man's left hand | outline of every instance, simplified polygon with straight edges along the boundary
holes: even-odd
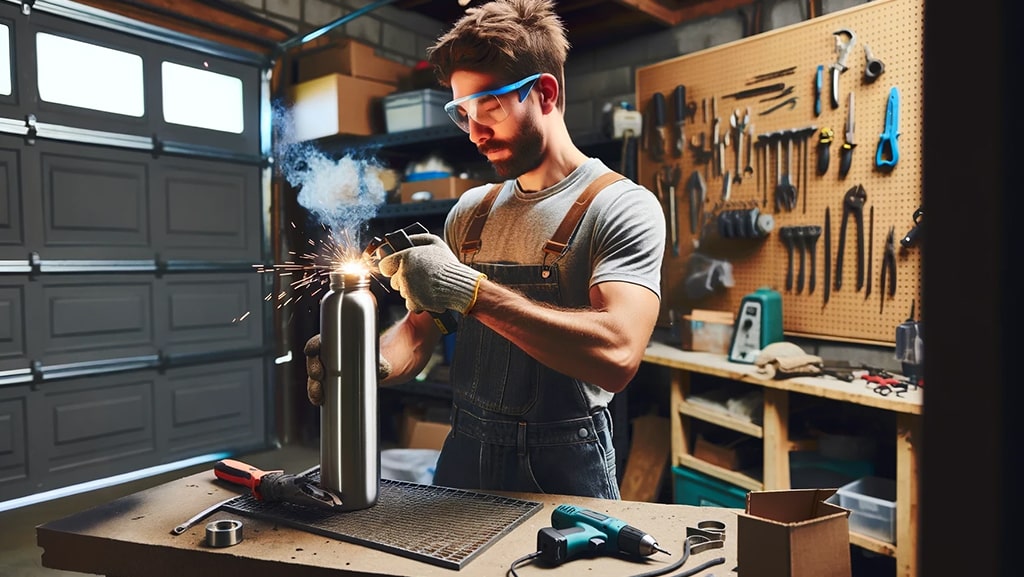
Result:
[[[413,312],[429,311],[439,313],[449,310],[468,313],[475,303],[480,283],[487,276],[460,262],[441,238],[432,234],[415,234],[408,237],[414,246],[389,255],[379,262],[379,269],[382,274],[391,278],[390,283],[393,289],[397,290],[406,301],[407,309]]]

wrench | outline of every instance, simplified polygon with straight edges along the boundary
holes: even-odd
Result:
[[[238,498],[238,495],[234,495],[201,511],[189,519],[172,529],[171,533],[175,535],[181,535],[203,519],[217,511],[225,504],[234,499]]]
[[[836,62],[831,65],[831,105],[834,110],[839,107],[839,75],[847,70],[846,61],[850,51],[856,42],[856,34],[851,30],[844,28],[833,32],[835,43],[835,50],[837,57]],[[846,36],[850,39],[844,41],[842,36]]]

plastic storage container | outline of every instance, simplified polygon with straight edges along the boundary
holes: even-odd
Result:
[[[391,133],[418,129],[450,123],[443,108],[450,96],[447,92],[431,89],[420,90],[391,94],[383,98],[387,133]]]
[[[674,500],[676,504],[717,507],[745,509],[747,491],[717,479],[685,467],[672,466],[674,481]]]
[[[896,484],[894,480],[877,477],[865,477],[841,487],[828,501],[850,510],[849,524],[851,531],[895,545],[895,526]]]

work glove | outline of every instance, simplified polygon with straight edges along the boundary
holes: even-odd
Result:
[[[757,368],[757,375],[766,378],[772,378],[781,379],[799,376],[815,376],[820,375],[823,362],[821,357],[804,352],[798,345],[784,341],[769,344],[759,354],[754,363]]]
[[[379,263],[380,273],[390,278],[391,287],[399,292],[406,301],[407,310],[414,312],[428,311],[436,313],[452,310],[465,314],[469,312],[475,303],[480,283],[486,275],[460,262],[440,237],[426,233],[409,235],[412,247],[398,251],[382,259]]]
[[[304,353],[306,357],[307,383],[307,395],[311,403],[318,406],[323,404],[322,380],[324,376],[324,370],[319,356],[320,350],[320,334],[316,334],[307,341],[304,347]],[[391,365],[383,356],[379,356],[378,379],[382,380],[391,374]]]

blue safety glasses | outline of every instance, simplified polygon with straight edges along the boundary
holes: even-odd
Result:
[[[459,128],[468,133],[470,129],[469,124],[470,119],[484,126],[493,126],[505,120],[509,114],[502,101],[508,99],[507,95],[516,92],[519,102],[524,101],[541,74],[537,73],[511,84],[495,89],[471,94],[448,102],[444,108],[452,120]]]

